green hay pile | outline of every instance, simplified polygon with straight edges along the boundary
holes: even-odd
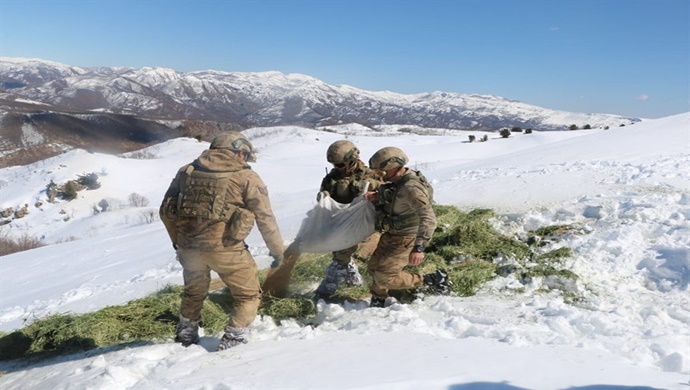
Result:
[[[531,251],[528,245],[520,241],[503,236],[489,225],[488,219],[494,216],[493,210],[484,209],[475,209],[466,214],[451,206],[434,206],[439,222],[431,244],[429,250],[438,254],[449,262],[462,258],[469,258],[490,261],[498,257],[524,258],[530,255]]]
[[[20,330],[3,336],[0,340],[0,360],[5,360],[34,355],[50,356],[133,342],[162,342],[171,340],[174,335],[175,325],[179,316],[179,309],[181,300],[182,286],[169,286],[153,295],[143,298],[131,301],[124,305],[106,307],[95,312],[83,314],[66,314],[54,315],[39,319]],[[227,314],[224,307],[216,303],[214,297],[211,293],[211,299],[206,300],[202,313],[202,321],[208,332],[220,332],[227,320]]]
[[[258,314],[270,316],[278,323],[283,320],[288,319],[304,320],[313,316],[316,314],[315,306],[313,301],[307,297],[291,297],[283,298],[267,297],[263,302]]]

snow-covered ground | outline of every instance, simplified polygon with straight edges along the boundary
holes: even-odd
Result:
[[[507,234],[519,235],[542,226],[569,223],[580,227],[581,234],[568,235],[562,243],[575,252],[568,265],[581,279],[567,289],[585,298],[578,304],[567,304],[558,289],[548,290],[552,281],[534,279],[516,294],[519,281],[511,277],[495,279],[471,298],[433,297],[411,304],[372,310],[361,304],[320,305],[316,326],[302,326],[290,320],[277,324],[270,318],[259,318],[252,326],[249,344],[214,354],[218,335],[207,335],[198,346],[184,348],[174,343],[108,349],[50,360],[33,365],[0,362],[2,389],[159,389],[325,389],[587,389],[640,388],[689,389],[690,380],[690,113],[608,130],[515,133],[506,140],[491,132],[487,143],[468,143],[467,132],[431,136],[379,134],[369,136],[359,128],[341,129],[361,150],[364,161],[383,146],[400,146],[411,158],[410,166],[423,171],[435,187],[435,201],[468,210],[477,207],[493,208],[499,215],[491,222]],[[0,169],[0,209],[28,204],[29,214],[12,222],[11,235],[32,234],[52,245],[0,258],[0,331],[21,328],[25,322],[57,312],[85,312],[147,295],[170,283],[181,283],[181,270],[160,221],[149,222],[178,167],[192,160],[209,145],[190,139],[177,139],[146,149],[149,159],[116,157],[76,150],[32,165]],[[295,235],[306,212],[313,207],[318,186],[327,166],[324,156],[329,143],[344,137],[336,133],[292,127],[252,129],[246,132],[258,150],[258,162],[252,165],[269,187],[273,206],[287,244]],[[78,200],[47,203],[45,189],[50,180],[60,183],[91,171],[100,175],[101,189],[80,192]],[[266,249],[256,229],[247,241],[260,266],[270,263]],[[128,199],[133,192],[150,201],[148,206],[131,207]],[[96,214],[92,211],[105,198],[111,210]],[[486,133],[472,132],[478,139]]]

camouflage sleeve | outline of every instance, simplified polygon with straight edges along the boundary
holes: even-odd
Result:
[[[419,223],[415,245],[421,244],[426,246],[431,239],[437,225],[437,220],[428,194],[423,185],[416,183],[415,183],[408,187],[410,191],[410,200],[414,209],[416,209],[419,217]]]
[[[368,169],[364,177],[365,183],[369,183],[369,191],[376,191],[380,187],[383,182],[383,172],[379,170]]]
[[[271,254],[283,254],[284,249],[283,244],[283,240],[275,217],[272,210],[267,188],[260,177],[253,171],[247,171],[250,175],[245,192],[244,200],[246,207],[254,213],[257,225],[262,236]]]

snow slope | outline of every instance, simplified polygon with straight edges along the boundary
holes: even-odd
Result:
[[[222,389],[325,388],[392,389],[555,389],[642,388],[687,389],[690,384],[690,142],[690,113],[614,129],[516,134],[505,140],[490,132],[488,143],[469,143],[465,136],[368,135],[363,132],[347,136],[361,148],[365,160],[382,146],[399,146],[411,157],[410,167],[422,170],[434,185],[436,202],[466,208],[491,207],[499,214],[491,222],[507,234],[521,235],[540,226],[571,223],[583,233],[566,236],[561,244],[574,249],[569,267],[580,276],[579,282],[557,288],[549,278],[523,284],[513,277],[497,278],[471,298],[433,297],[412,304],[372,310],[361,304],[321,305],[315,326],[303,326],[289,320],[277,325],[271,318],[260,318],[252,326],[249,344],[214,354],[218,335],[206,335],[200,345],[187,348],[171,344],[106,349],[27,366],[16,362],[0,362],[0,388]],[[7,331],[21,327],[24,321],[58,312],[84,312],[146,295],[169,283],[181,283],[181,269],[160,222],[147,223],[147,214],[156,209],[177,168],[195,158],[208,144],[180,138],[148,149],[152,159],[125,158],[74,151],[25,167],[0,169],[0,209],[29,204],[30,215],[12,222],[11,234],[41,235],[49,246],[0,258],[0,330]],[[268,185],[273,205],[286,242],[293,238],[305,213],[315,204],[315,195],[326,168],[325,150],[341,134],[291,127],[252,129],[246,132],[258,150],[259,161],[252,165]],[[44,187],[51,179],[58,183],[87,172],[103,173],[100,189],[80,192],[80,198],[71,202],[45,203]],[[267,250],[255,228],[247,243],[261,267],[268,264]],[[147,207],[130,207],[127,198],[134,191],[151,201]],[[579,304],[566,304],[562,295],[563,288],[585,298]],[[102,199],[109,199],[114,209],[94,215],[93,208]]]

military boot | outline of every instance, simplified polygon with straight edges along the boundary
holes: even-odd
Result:
[[[180,342],[184,347],[188,347],[192,344],[196,344],[199,340],[198,329],[199,331],[199,321],[192,321],[180,315],[176,328],[175,335],[175,342]]]
[[[361,286],[363,282],[362,277],[353,259],[346,265],[342,265],[335,260],[327,267],[324,278],[316,290],[317,301],[319,298],[327,300],[334,293],[342,283],[351,286]]]
[[[225,332],[221,339],[217,349],[219,351],[225,350],[241,344],[245,344],[249,341],[247,340],[248,332],[248,328],[239,328],[228,326],[226,326],[224,332]]]
[[[363,286],[363,279],[355,262],[354,259],[351,259],[347,266],[347,272],[346,277],[344,281],[347,286]]]
[[[369,307],[374,308],[384,308],[385,306],[386,301],[386,297],[374,296],[373,294],[370,301]]]
[[[439,269],[432,273],[423,275],[423,284],[426,288],[428,292],[434,294],[445,295],[450,293],[450,283],[447,272],[441,269]]]

